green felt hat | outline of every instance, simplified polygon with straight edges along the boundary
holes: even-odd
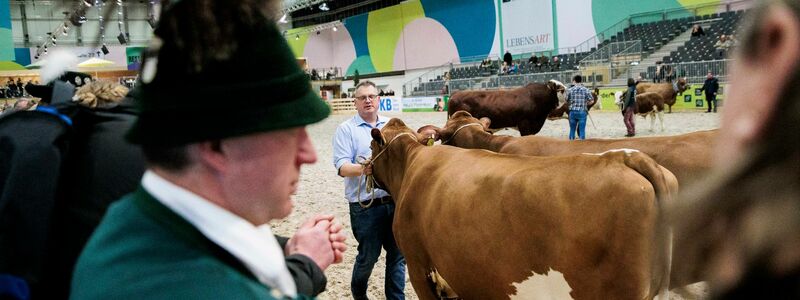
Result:
[[[140,115],[126,137],[133,143],[147,145],[178,146],[192,143],[302,126],[318,122],[330,115],[330,108],[311,87],[309,77],[300,69],[292,52],[273,21],[264,18],[255,25],[237,29],[233,34],[239,43],[227,58],[209,60],[199,68],[193,66],[186,50],[181,51],[175,41],[178,35],[197,34],[191,30],[202,30],[183,25],[184,31],[158,27],[145,55],[139,82],[134,93]],[[163,24],[172,17],[169,12],[165,12],[159,24]],[[180,5],[190,1],[180,1]]]

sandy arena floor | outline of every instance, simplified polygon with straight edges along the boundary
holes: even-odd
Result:
[[[327,290],[318,297],[324,299],[351,299],[350,286],[349,282],[356,253],[356,243],[351,233],[347,201],[344,197],[344,189],[343,180],[337,176],[332,161],[332,139],[337,125],[353,115],[333,115],[320,123],[307,127],[318,154],[318,163],[305,167],[302,171],[300,187],[294,198],[294,211],[287,219],[273,224],[276,233],[289,236],[301,222],[316,214],[323,213],[333,213],[339,222],[343,223],[349,237],[347,243],[349,247],[343,263],[331,266],[325,271],[328,278]],[[687,133],[700,130],[719,128],[719,115],[694,112],[679,113],[665,114],[664,132],[660,132],[656,120],[656,132],[649,132],[650,121],[636,117],[637,136],[672,135]],[[587,121],[587,138],[622,138],[626,133],[621,114],[617,112],[591,112],[594,126],[591,121]],[[446,113],[407,113],[394,116],[401,119],[410,127],[415,129],[428,124],[443,126],[446,119]],[[382,255],[375,267],[369,283],[368,295],[373,299],[385,299],[383,291],[384,267]],[[567,120],[547,121],[539,135],[566,139],[569,127]],[[406,299],[418,299],[408,279],[406,283]],[[519,135],[517,131],[505,130],[496,134]],[[693,287],[701,294],[706,294],[704,286]],[[671,299],[685,299],[673,293]]]

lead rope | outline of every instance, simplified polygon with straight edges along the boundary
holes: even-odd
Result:
[[[361,201],[358,201],[359,205],[363,208],[367,208],[371,207],[375,200],[374,193],[376,182],[372,174],[366,175],[362,170],[362,175],[359,176],[359,183],[357,192],[357,196],[358,200],[360,200],[361,190],[361,185],[360,183],[363,179],[365,182],[365,192],[370,195],[370,201],[366,204],[362,204]],[[396,140],[401,136],[406,135],[410,136],[416,139],[411,133],[406,132],[398,135],[388,142],[382,150],[378,154],[374,156],[372,160],[369,160],[362,156],[357,157],[357,163],[361,164],[364,169],[371,165],[373,161],[380,157],[388,148],[388,146]]]

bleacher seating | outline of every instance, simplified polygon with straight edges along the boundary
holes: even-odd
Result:
[[[706,25],[704,27],[705,36],[693,37],[677,50],[672,52],[669,56],[663,58],[665,62],[676,63],[717,60],[721,58],[716,57],[714,45],[722,34],[727,35],[735,34],[736,28],[743,15],[743,11],[732,11],[712,15],[710,26]]]
[[[500,70],[502,62],[494,59],[489,67],[482,67],[474,63],[468,65],[456,66],[449,70],[451,81],[449,89],[454,91],[478,88],[485,89],[508,88],[519,86],[531,81],[548,81],[546,73],[577,70],[581,61],[598,49],[614,42],[641,40],[644,55],[653,53],[689,29],[695,24],[702,24],[707,35],[693,38],[661,60],[668,64],[675,65],[680,63],[710,61],[716,59],[714,45],[721,34],[735,34],[737,26],[743,15],[744,11],[732,11],[701,16],[694,16],[632,25],[605,40],[596,47],[587,52],[558,55],[560,62],[558,66],[552,65],[552,56],[547,56],[549,64],[540,66],[529,63],[526,57],[515,60],[518,70],[515,74],[502,74]],[[444,91],[445,80],[440,76],[413,89],[413,95],[428,95]],[[707,65],[700,63],[679,68],[677,76],[703,77],[709,69]],[[639,75],[646,79],[653,79],[657,67],[651,66]],[[531,74],[544,74],[541,76],[531,76]],[[493,78],[497,75],[496,79],[482,80],[488,78]]]

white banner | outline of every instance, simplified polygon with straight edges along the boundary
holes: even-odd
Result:
[[[403,99],[403,109],[406,111],[434,111],[434,107],[436,106],[437,102],[443,98],[441,97],[407,97]]]
[[[503,43],[504,49],[509,51],[513,54],[518,54],[543,51],[548,51],[554,49],[553,19],[552,4],[551,0],[503,0],[501,8],[502,14],[502,19]]]
[[[380,96],[379,107],[379,112],[392,113],[402,113],[403,105],[401,97],[393,96]]]

